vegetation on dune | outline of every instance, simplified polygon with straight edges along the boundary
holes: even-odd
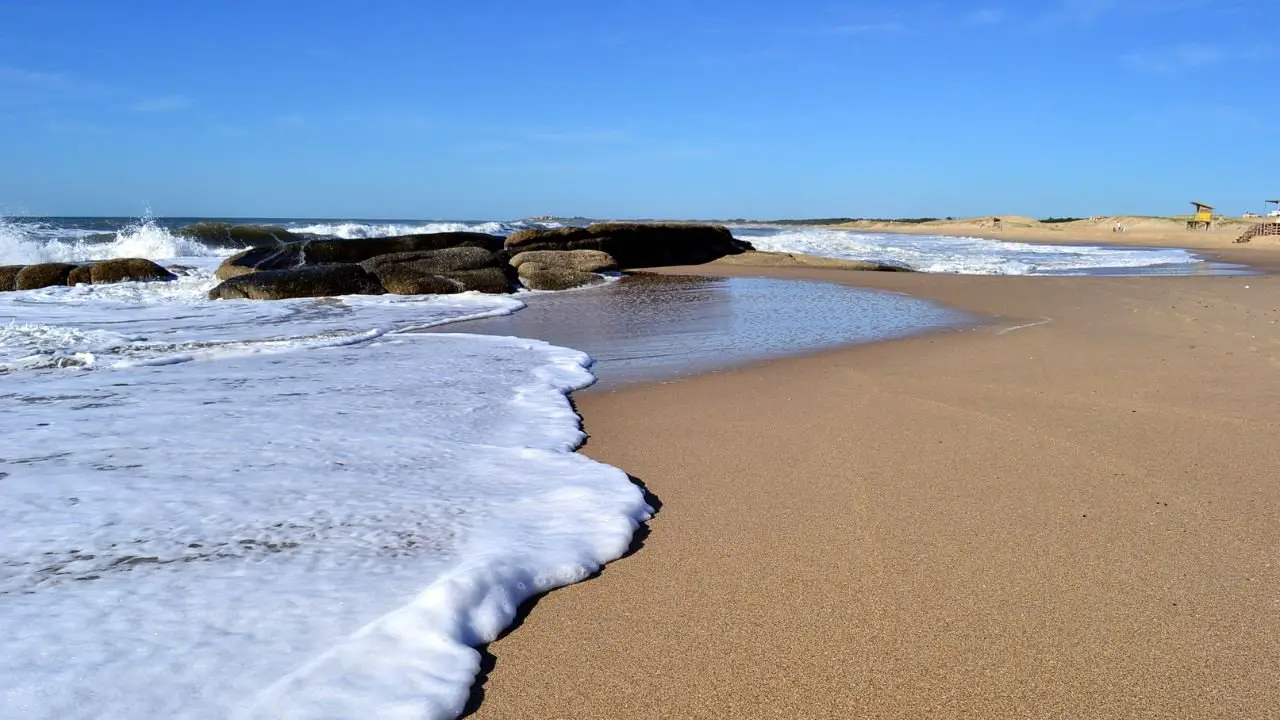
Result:
[[[1073,217],[1049,217],[1040,219],[1039,222],[1046,224],[1056,224],[1080,221],[1085,218]]]

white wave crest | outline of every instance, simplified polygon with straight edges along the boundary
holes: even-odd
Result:
[[[373,223],[351,222],[319,223],[287,227],[291,232],[329,236],[347,239],[377,238],[404,235],[450,232],[476,232],[507,236],[517,228],[512,224],[494,221],[475,223],[453,222],[397,223]]]
[[[175,235],[160,225],[151,217],[144,217],[115,233],[114,239],[105,241],[93,239],[102,235],[81,230],[72,232],[53,229],[38,223],[23,223],[0,218],[0,264],[27,264],[47,262],[75,262],[130,257],[138,257],[157,260],[185,257],[217,257],[231,254],[235,250],[210,247],[196,240]],[[61,237],[53,236],[56,231]]]
[[[1084,246],[1067,246],[1000,241],[982,238],[864,233],[825,229],[774,230],[735,228],[734,235],[749,241],[759,250],[798,253],[847,259],[869,260],[903,265],[922,272],[991,275],[1074,275],[1168,266],[1193,266],[1202,262],[1194,254],[1181,249]]]

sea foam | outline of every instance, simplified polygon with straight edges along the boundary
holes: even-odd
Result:
[[[19,222],[0,217],[0,265],[87,261],[129,257],[139,257],[153,259],[187,257],[213,257],[230,255],[234,250],[213,248],[193,239],[175,235],[151,217],[144,217],[113,233],[61,227],[42,222]]]
[[[995,275],[1072,275],[1129,270],[1136,272],[1166,266],[1179,266],[1188,271],[1203,264],[1193,253],[1178,249],[1101,246],[1072,246],[999,241],[982,238],[870,233],[814,228],[734,228],[735,235],[752,243],[758,250],[797,253],[848,259],[870,260],[901,265],[922,272]]]
[[[411,332],[414,328],[518,310],[519,299],[493,296],[357,297],[272,302],[208,301],[213,259],[174,282],[52,288],[0,294],[0,410],[0,637],[0,717],[48,718],[159,717],[217,718],[454,717],[462,711],[481,661],[475,646],[496,638],[529,596],[583,578],[625,552],[635,529],[652,511],[624,473],[573,452],[584,437],[566,394],[593,381],[586,354],[526,339]]]

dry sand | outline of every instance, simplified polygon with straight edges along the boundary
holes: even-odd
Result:
[[[973,218],[912,223],[897,221],[858,221],[833,227],[866,232],[982,237],[1016,241],[1073,244],[1120,244],[1134,246],[1180,247],[1205,250],[1232,249],[1238,247],[1280,247],[1280,236],[1255,237],[1248,243],[1237,245],[1234,241],[1253,225],[1274,218],[1256,219],[1225,218],[1209,230],[1187,230],[1185,217],[1111,216],[1057,223],[1044,223],[1026,216],[1006,215],[1000,216],[1000,228],[994,226],[992,216]],[[1113,230],[1119,223],[1126,229],[1121,234]]]
[[[583,451],[641,479],[663,504],[640,551],[606,568],[601,577],[543,597],[517,630],[489,647],[494,662],[477,718],[1265,718],[1280,712],[1280,276],[1155,278],[985,277],[717,266],[715,273],[811,278],[905,292],[996,318],[990,326],[787,359],[667,384],[582,395],[577,400],[591,439]],[[1280,267],[1280,251],[1227,247],[1225,259]]]

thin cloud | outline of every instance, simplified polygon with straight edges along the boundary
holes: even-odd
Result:
[[[491,141],[459,146],[454,148],[455,152],[463,154],[481,155],[494,154],[504,154],[521,151],[522,146],[517,143],[502,141]]]
[[[90,122],[72,119],[55,119],[45,124],[46,129],[51,132],[70,135],[103,135],[108,132],[104,127]]]
[[[1121,60],[1132,69],[1139,71],[1173,75],[1221,64],[1256,62],[1270,59],[1275,56],[1271,47],[1258,47],[1242,49],[1229,49],[1218,46],[1199,44],[1182,44],[1173,47],[1131,52],[1121,56]]]
[[[10,66],[0,66],[0,83],[45,90],[64,90],[72,87],[75,83],[72,77],[66,73],[29,70]]]
[[[1155,50],[1131,52],[1122,56],[1122,61],[1132,69],[1163,74],[1175,74],[1183,71],[1192,70],[1224,62],[1227,58],[1226,53],[1220,48],[1214,46],[1194,44],[1183,44],[1175,47]]]
[[[987,26],[1000,24],[1006,20],[1007,15],[1003,9],[993,8],[984,8],[975,10],[967,14],[962,20],[966,25],[977,26]]]
[[[1033,23],[1033,28],[1044,31],[1095,25],[1102,21],[1118,15],[1139,16],[1147,17],[1180,12],[1205,7],[1211,4],[1212,0],[1063,0]]]
[[[836,25],[817,30],[817,34],[836,36],[852,36],[901,32],[907,28],[904,24],[897,22],[881,22],[879,23],[861,23]]]
[[[540,141],[571,145],[593,145],[627,143],[634,139],[630,133],[624,130],[614,129],[589,129],[585,130],[561,131],[534,133],[533,138]]]
[[[132,105],[130,109],[135,112],[146,113],[161,113],[183,111],[191,108],[193,104],[190,99],[182,95],[168,95],[144,100]]]
[[[230,138],[244,138],[251,134],[247,128],[241,126],[224,124],[218,124],[211,128],[213,134],[223,137]]]
[[[1192,135],[1250,132],[1265,132],[1271,127],[1262,117],[1245,108],[1227,104],[1187,105],[1137,113],[1133,118],[1134,122],[1143,127]]]

